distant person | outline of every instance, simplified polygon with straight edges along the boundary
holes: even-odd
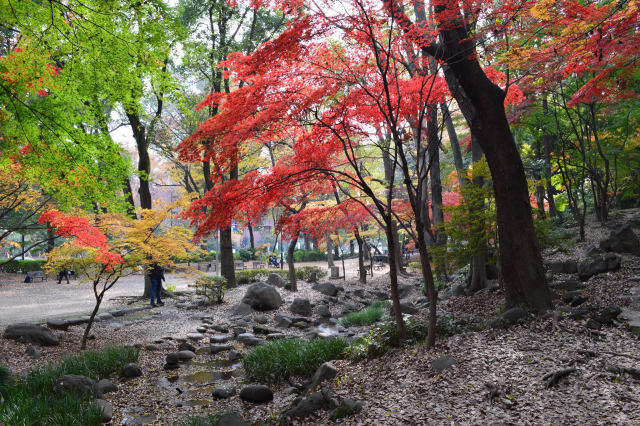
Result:
[[[69,279],[70,271],[66,270],[68,269],[64,269],[60,271],[58,275],[58,284],[61,284],[63,278],[65,278],[68,285],[70,283]]]
[[[150,297],[150,303],[152,307],[159,306],[165,306],[161,299],[161,282],[165,281],[164,270],[159,264],[155,263],[150,266],[148,273],[151,282]]]

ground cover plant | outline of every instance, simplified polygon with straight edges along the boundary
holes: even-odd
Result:
[[[243,364],[248,377],[263,381],[277,382],[293,376],[310,376],[323,362],[342,358],[342,354],[348,345],[346,341],[341,338],[333,337],[325,339],[292,339],[269,342],[253,349],[243,357]]]
[[[385,309],[388,309],[389,305],[389,301],[377,301],[357,312],[350,313],[341,318],[341,323],[344,327],[368,325],[373,324],[383,317]]]
[[[82,397],[71,394],[55,395],[51,391],[54,382],[61,376],[67,374],[83,375],[96,380],[107,377],[113,373],[119,373],[123,365],[138,360],[139,349],[132,347],[108,347],[98,351],[87,351],[81,354],[67,356],[59,363],[33,370],[13,381],[5,380],[6,372],[0,374],[0,423],[8,425],[97,425],[101,424],[101,413],[89,404],[92,398],[89,394]]]

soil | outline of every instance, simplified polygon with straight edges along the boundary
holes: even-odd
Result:
[[[506,329],[486,329],[486,324],[504,309],[504,295],[499,290],[493,293],[456,297],[438,303],[439,312],[445,311],[455,319],[469,325],[462,333],[440,340],[429,350],[421,345],[392,350],[382,357],[358,362],[337,360],[338,376],[328,385],[339,397],[364,401],[364,408],[360,413],[339,421],[346,424],[573,424],[640,424],[640,377],[619,371],[637,366],[640,359],[640,342],[624,322],[616,322],[596,330],[586,327],[588,318],[573,321],[565,313],[569,308],[557,294],[554,311],[542,317],[531,316],[522,324]],[[221,381],[213,371],[241,371],[222,354],[216,356],[200,354],[189,364],[170,372],[163,370],[164,356],[177,350],[178,341],[204,323],[233,326],[229,311],[243,296],[247,286],[227,290],[224,304],[197,310],[185,310],[183,301],[191,295],[166,300],[166,306],[149,310],[122,321],[96,324],[89,345],[91,349],[114,344],[139,344],[143,346],[139,361],[144,376],[127,380],[114,377],[120,389],[105,396],[115,409],[112,424],[172,424],[190,415],[234,408],[242,412],[246,419],[255,422],[275,422],[297,395],[285,392],[290,383],[273,384],[274,402],[262,405],[246,404],[237,396],[219,402],[211,398],[212,387]],[[624,254],[621,270],[597,275],[586,282],[582,294],[588,299],[582,306],[594,314],[611,305],[623,307],[630,305],[632,289],[640,285],[640,258]],[[77,351],[83,328],[71,327],[68,332],[55,332],[63,339],[59,347],[39,348],[43,356],[35,361],[25,355],[27,344],[0,339],[0,361],[17,373],[57,360],[65,354]],[[587,232],[587,241],[579,242],[573,237],[561,242],[562,249],[545,250],[545,260],[580,259],[585,248],[607,236],[609,228],[591,223]],[[292,315],[287,309],[295,297],[308,297],[312,303],[319,303],[325,296],[312,289],[310,283],[300,282],[298,293],[281,290],[285,303],[276,311],[267,312],[267,327],[275,328],[273,318],[277,313]],[[349,290],[388,291],[388,273],[380,270],[367,285],[361,285],[350,275],[347,280],[330,281]],[[458,362],[451,368],[437,373],[431,363],[445,354]],[[295,424],[329,424],[329,411],[321,411],[316,415]],[[547,387],[546,375],[569,368],[573,370],[553,386]],[[402,283],[419,286],[418,276],[402,277]],[[248,381],[242,376],[222,380],[240,386]],[[329,305],[334,316],[339,316],[341,306],[333,303]],[[287,335],[305,335],[308,331],[287,329]],[[416,303],[422,297],[416,289],[408,299]],[[360,307],[365,305],[355,299],[347,301]],[[575,277],[556,274],[555,280]],[[202,341],[193,344],[202,348],[208,345]],[[366,330],[358,328],[351,331],[356,334]],[[247,332],[255,324],[251,319]],[[155,342],[156,347],[144,348]],[[346,268],[356,270],[355,264]]]

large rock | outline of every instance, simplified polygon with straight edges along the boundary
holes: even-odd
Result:
[[[117,385],[111,381],[107,379],[101,379],[96,385],[96,387],[99,393],[104,394],[117,391],[118,389]]]
[[[276,315],[274,318],[277,327],[282,328],[288,328],[293,322],[291,318],[286,316],[280,315]]]
[[[520,307],[516,306],[504,312],[495,319],[488,323],[489,328],[506,328],[519,322],[525,319],[528,315],[526,311]]]
[[[15,340],[37,344],[43,346],[54,346],[59,345],[59,339],[48,329],[39,325],[23,324],[14,324],[7,327],[2,338]]]
[[[312,288],[317,291],[328,296],[335,297],[338,293],[338,288],[334,285],[332,283],[326,282],[322,282],[314,284]]]
[[[276,273],[270,273],[266,281],[266,283],[275,287],[283,287],[285,283],[285,281],[282,277],[282,276]]]
[[[403,314],[416,315],[419,311],[413,304],[406,302],[408,303],[399,303],[400,311]],[[390,306],[390,310],[389,312],[392,317],[395,315],[393,305]]]
[[[408,284],[398,284],[397,288],[398,292],[398,295],[399,299],[403,299],[409,296],[415,289],[416,288],[412,285]]]
[[[210,354],[214,355],[221,352],[233,349],[233,346],[228,344],[214,344],[210,345]]]
[[[67,374],[59,377],[54,383],[52,389],[52,393],[60,395],[66,392],[69,392],[79,396],[89,395],[93,397],[100,396],[97,389],[95,381],[90,378],[81,375]]]
[[[640,239],[635,234],[629,224],[626,224],[611,232],[609,238],[605,239],[600,242],[600,249],[608,252],[625,253],[629,253],[640,256]]]
[[[579,278],[584,282],[594,275],[604,272],[620,269],[621,257],[614,253],[604,253],[606,254],[592,256],[580,262],[578,266],[578,272]]]
[[[312,390],[325,381],[335,378],[339,370],[330,362],[325,362],[317,369],[313,376],[309,385],[308,389]]]
[[[310,396],[299,401],[292,407],[283,412],[283,416],[293,418],[306,418],[322,409],[331,407],[331,400],[325,396],[323,392],[319,391],[310,395]]]
[[[47,327],[52,328],[50,329],[61,330],[66,331],[70,325],[68,321],[60,319],[52,319],[47,321]]]
[[[267,386],[261,385],[250,385],[243,388],[240,392],[240,398],[245,401],[255,403],[264,403],[269,402],[273,400],[273,392]]]
[[[352,400],[346,397],[339,406],[331,412],[329,416],[330,420],[335,421],[341,418],[361,412],[364,404],[363,401]]]
[[[212,393],[213,397],[216,398],[221,399],[225,399],[234,396],[237,392],[235,387],[231,385],[220,385],[215,388]]]
[[[197,355],[193,352],[188,350],[182,350],[184,351],[180,351],[177,353],[179,360],[185,362],[190,360],[192,359]]]
[[[238,316],[243,317],[251,315],[253,313],[253,309],[247,304],[242,302],[237,304],[231,309],[231,315],[234,316]]]
[[[110,422],[113,416],[113,409],[110,404],[106,400],[102,399],[96,399],[92,404],[101,414],[101,419],[102,423],[106,423]]]
[[[249,426],[249,423],[245,421],[243,417],[239,414],[235,412],[230,412],[222,415],[216,422],[216,426]]]
[[[315,310],[317,315],[321,318],[329,318],[332,316],[329,307],[326,305],[318,305]]]
[[[549,263],[549,270],[554,273],[559,274],[572,274],[577,272],[577,262],[573,260],[569,260],[565,261],[553,261]]]
[[[277,290],[273,286],[262,282],[251,285],[247,290],[242,300],[242,302],[257,310],[271,310],[276,309],[282,305],[283,301]]]
[[[290,307],[290,311],[295,314],[301,315],[306,317],[311,316],[312,312],[312,308],[310,302],[308,298],[295,298]]]
[[[123,366],[122,371],[122,375],[126,378],[133,378],[138,377],[142,375],[142,372],[139,366],[135,363],[128,363]]]

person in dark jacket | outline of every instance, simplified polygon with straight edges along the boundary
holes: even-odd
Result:
[[[161,299],[161,282],[165,281],[164,270],[159,264],[155,263],[150,266],[148,274],[151,282],[150,297],[150,303],[152,307],[159,306],[163,306],[164,304]]]

